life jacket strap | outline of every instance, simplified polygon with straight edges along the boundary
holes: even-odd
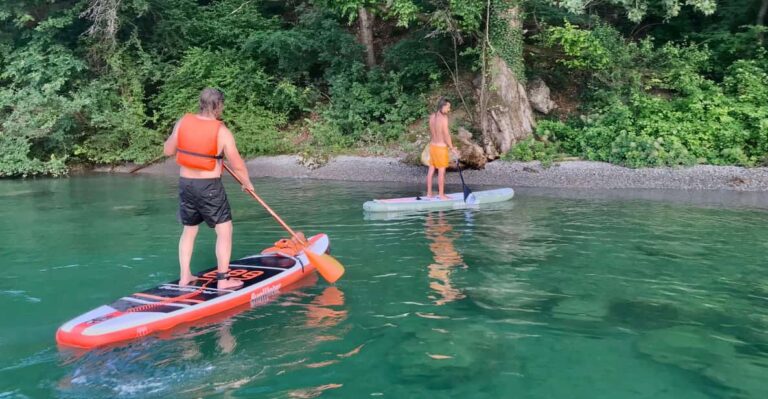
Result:
[[[177,151],[185,154],[199,157],[213,159],[220,160],[224,158],[223,154],[215,155],[202,154],[200,153],[189,151],[178,148],[177,147]]]

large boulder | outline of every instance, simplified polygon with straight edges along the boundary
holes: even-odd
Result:
[[[484,114],[480,114],[481,126],[487,126],[483,139],[483,147],[486,157],[490,160],[495,159],[506,153],[514,144],[531,136],[536,123],[533,117],[533,111],[524,87],[515,74],[499,56],[491,58],[489,63],[490,71],[490,76],[487,107]]]
[[[479,169],[484,167],[487,161],[487,158],[481,146],[472,140],[472,133],[461,127],[458,131],[457,140],[459,145],[456,147],[459,149],[460,157],[460,161],[464,164],[470,167]]]
[[[550,99],[550,89],[541,78],[536,78],[528,83],[527,92],[528,98],[533,109],[545,115],[557,108],[557,104]]]

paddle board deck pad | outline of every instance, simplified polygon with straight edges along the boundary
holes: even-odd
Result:
[[[233,290],[218,290],[216,282],[216,268],[211,268],[196,274],[197,282],[186,286],[178,286],[178,280],[121,298],[111,304],[98,307],[63,324],[56,333],[56,340],[60,345],[82,348],[91,348],[138,338],[185,323],[205,318],[248,303],[255,306],[268,302],[279,294],[281,290],[300,280],[313,272],[315,268],[302,251],[295,256],[268,252],[232,261],[230,265],[230,277],[244,281],[242,286]],[[329,248],[329,238],[324,234],[319,234],[309,239],[311,252],[326,253]]]
[[[465,203],[463,193],[456,193],[448,194],[449,199],[443,200],[437,198],[413,197],[389,199],[372,200],[364,203],[363,209],[368,212],[387,212],[410,211],[429,210],[452,209],[463,209],[482,204],[506,201],[514,197],[514,190],[510,188],[502,188],[498,189],[472,192]]]

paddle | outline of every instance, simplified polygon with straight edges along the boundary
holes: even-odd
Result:
[[[344,273],[344,267],[334,258],[327,254],[318,254],[313,252],[308,248],[309,242],[305,239],[297,235],[252,189],[246,189],[247,192],[262,205],[273,218],[293,237],[297,240],[305,244],[304,252],[311,264],[315,265],[318,271],[328,282],[333,283],[337,281]],[[242,181],[229,166],[221,162],[225,170],[242,186],[244,186]]]
[[[468,189],[470,188],[466,186],[463,176],[462,171],[459,160],[457,160],[457,166],[459,173],[462,185],[463,190],[464,202],[468,203],[467,199],[472,193],[471,189]],[[474,199],[474,195],[472,198]]]
[[[137,171],[152,165],[160,161],[165,159],[167,157],[164,155],[161,156],[156,158],[144,164],[138,165],[129,171],[129,175],[130,174],[137,172]]]

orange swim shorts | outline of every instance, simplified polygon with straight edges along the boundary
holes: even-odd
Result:
[[[430,144],[430,165],[439,168],[448,168],[450,159],[449,154],[449,150],[447,146],[443,146]]]

